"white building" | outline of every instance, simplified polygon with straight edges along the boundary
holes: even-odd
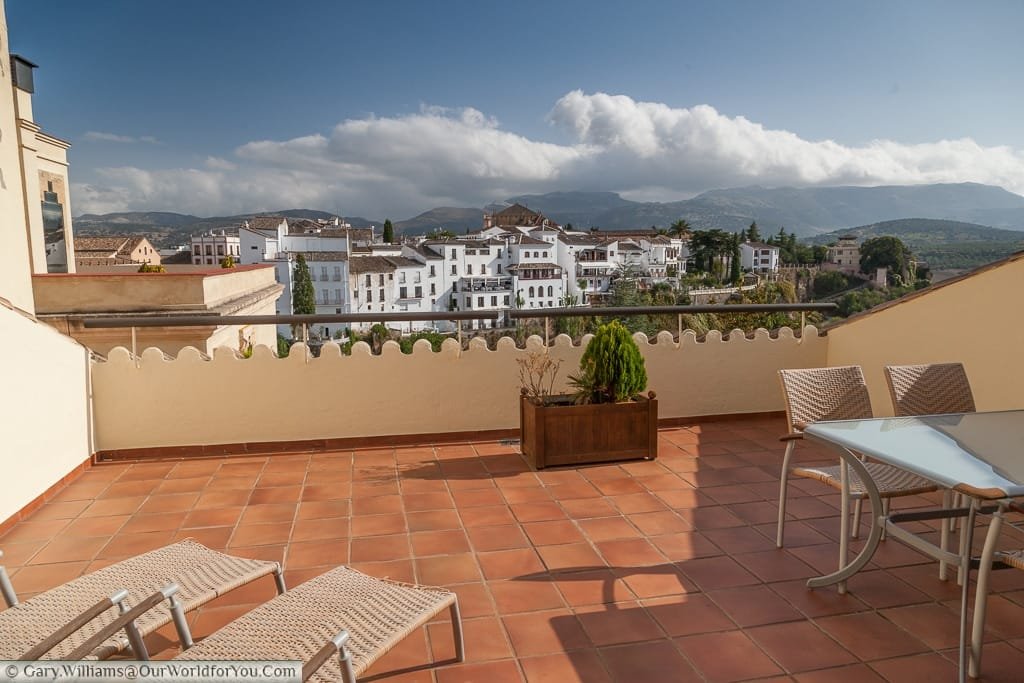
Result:
[[[758,242],[748,242],[740,243],[741,267],[745,270],[760,273],[777,272],[780,264],[780,251],[778,247]]]
[[[191,237],[190,244],[193,265],[218,265],[224,258],[231,256],[237,263],[240,259],[240,238],[238,232],[233,232],[226,229],[218,229],[208,231],[200,235]]]

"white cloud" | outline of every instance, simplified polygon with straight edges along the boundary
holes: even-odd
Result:
[[[97,131],[88,131],[82,136],[84,140],[92,142],[105,142],[124,143],[129,144],[138,143],[159,144],[159,140],[152,136],[141,136],[137,137]]]
[[[203,168],[148,171],[137,168],[100,169],[99,182],[75,186],[76,211],[163,209],[207,215],[306,206],[351,215],[404,218],[437,205],[477,206],[518,193],[576,189],[616,190],[634,198],[675,199],[708,189],[755,183],[770,186],[913,184],[974,181],[1024,192],[1024,153],[1007,147],[982,147],[969,138],[911,145],[881,139],[856,148],[831,141],[810,141],[784,130],[773,130],[742,117],[726,117],[707,104],[684,109],[614,95],[573,91],[556,101],[547,118],[568,139],[564,145],[537,141],[502,128],[498,120],[474,108],[456,109],[424,106],[417,114],[394,117],[368,117],[343,121],[327,134],[314,134],[282,141],[258,140],[240,146],[231,160],[209,156]]]

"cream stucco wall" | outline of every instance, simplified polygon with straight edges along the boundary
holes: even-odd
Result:
[[[876,414],[892,415],[892,408],[883,374],[884,365],[957,361],[965,364],[979,410],[1024,409],[1024,364],[1020,361],[1024,348],[1024,320],[1020,298],[1024,290],[1024,255],[1023,251],[1002,263],[977,272],[963,279],[942,284],[904,301],[853,319],[828,331],[828,364],[832,366],[854,364],[863,366]]]
[[[93,365],[97,450],[167,446],[297,440],[510,429],[518,427],[518,359],[527,353],[506,337],[492,351],[478,338],[461,354],[457,342],[449,340],[437,354],[422,340],[411,355],[401,354],[396,344],[388,342],[380,356],[372,356],[364,343],[357,344],[351,356],[343,356],[337,344],[326,344],[319,358],[306,358],[302,346],[295,347],[286,359],[275,358],[269,348],[259,347],[251,359],[238,359],[231,348],[218,348],[211,360],[204,360],[195,349],[186,349],[170,362],[157,349],[146,350],[137,366],[123,348]],[[728,342],[713,334],[700,344],[689,334],[679,346],[664,332],[654,345],[638,334],[647,365],[650,388],[658,393],[661,418],[782,410],[776,373],[779,368],[819,366],[826,361],[826,340],[810,327],[800,340],[784,329],[775,340],[762,331],[752,340],[736,334]],[[559,337],[549,352],[563,360],[561,380],[576,370],[583,346],[573,346],[566,337]],[[533,337],[529,346],[539,349],[541,340]]]
[[[89,458],[92,452],[88,389],[89,355],[85,348],[46,325],[4,306],[0,306],[0,420],[3,442],[0,451],[0,470],[5,485],[0,499],[0,522],[4,521],[44,492]]]
[[[0,0],[0,227],[0,297],[9,300],[14,306],[32,313],[34,308],[30,275],[31,267],[26,209],[23,191],[15,109],[14,89],[11,82],[8,35],[4,7],[4,0]]]

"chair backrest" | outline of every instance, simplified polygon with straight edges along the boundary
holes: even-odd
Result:
[[[896,416],[929,415],[974,412],[976,409],[969,381],[962,363],[944,363],[900,366],[885,366],[885,374]]]
[[[823,368],[779,370],[781,379],[789,428],[794,432],[799,432],[803,424],[825,420],[864,419],[873,417],[869,395],[862,371],[859,366],[840,366]]]

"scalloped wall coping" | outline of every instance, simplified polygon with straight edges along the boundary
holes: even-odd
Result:
[[[217,348],[208,360],[197,349],[184,348],[172,360],[156,349],[146,349],[136,361],[123,347],[112,350],[105,361],[94,362],[92,371],[97,451],[184,445],[339,438],[512,429],[518,428],[518,358],[543,347],[543,339],[533,335],[520,350],[509,336],[500,338],[492,350],[482,338],[474,338],[461,353],[457,340],[446,340],[436,353],[425,339],[415,343],[412,354],[403,354],[396,342],[386,342],[378,356],[363,342],[356,343],[347,357],[336,343],[325,343],[318,358],[308,357],[304,345],[296,344],[287,358],[277,358],[269,348],[257,345],[251,358],[243,359],[231,348]],[[648,366],[649,388],[658,393],[661,418],[779,411],[783,407],[776,374],[779,368],[823,366],[829,341],[809,325],[799,338],[786,328],[775,338],[762,329],[753,335],[709,333],[703,341],[688,332],[678,344],[667,331],[649,339],[641,333],[634,335]],[[576,369],[588,336],[578,346],[566,335],[554,337],[548,351],[563,362],[556,389],[565,389],[565,378]]]

